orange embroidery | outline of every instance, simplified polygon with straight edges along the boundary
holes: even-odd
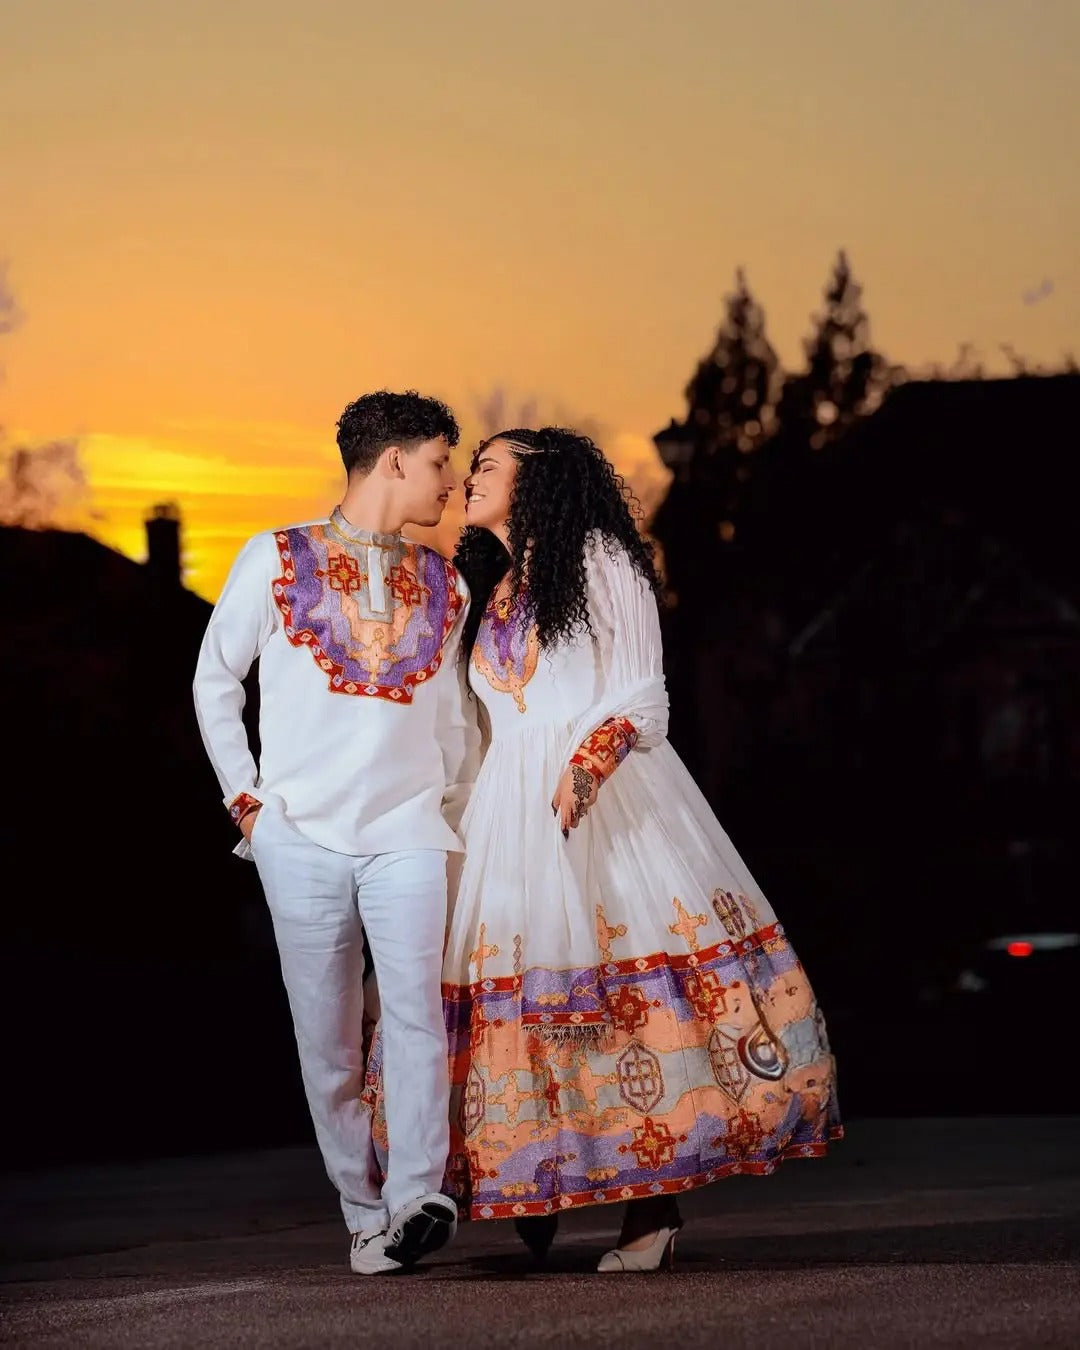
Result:
[[[691,953],[698,953],[700,946],[696,934],[696,929],[703,926],[707,923],[707,917],[703,914],[691,915],[676,896],[672,901],[678,917],[676,922],[668,926],[668,931],[677,936],[681,936],[686,942]]]
[[[625,936],[627,932],[626,924],[608,925],[603,905],[596,904],[596,932],[601,959],[607,962],[612,961],[613,957],[610,944],[616,938]]]

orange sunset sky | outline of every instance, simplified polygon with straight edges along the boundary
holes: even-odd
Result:
[[[646,494],[662,484],[650,436],[684,409],[682,388],[711,339],[738,264],[765,308],[773,345],[792,368],[837,249],[845,246],[863,288],[875,342],[891,360],[915,367],[949,361],[970,341],[993,369],[1007,370],[999,343],[1052,366],[1080,348],[1080,172],[1080,7],[1071,0],[578,0],[369,3],[365,0],[0,0],[0,255],[24,320],[0,339],[0,419],[10,445],[76,436],[93,495],[68,521],[138,558],[144,555],[143,516],[156,501],[175,500],[183,512],[187,584],[211,600],[246,535],[323,513],[343,486],[333,427],[343,404],[370,388],[411,386],[447,399],[474,440],[483,402],[502,389],[510,410],[534,398],[547,415],[598,426],[612,455]]]

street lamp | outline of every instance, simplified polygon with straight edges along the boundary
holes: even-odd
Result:
[[[693,456],[695,445],[694,437],[689,427],[672,419],[668,426],[654,435],[653,440],[662,461],[670,469],[677,471],[688,466]]]

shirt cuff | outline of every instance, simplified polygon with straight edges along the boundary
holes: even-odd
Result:
[[[262,802],[245,792],[241,792],[227,806],[230,818],[235,825],[239,826],[240,821],[252,810],[261,806]]]
[[[590,734],[571,758],[571,765],[579,765],[591,772],[600,784],[607,780],[634,747],[637,742],[639,733],[632,723],[624,718],[611,718]]]

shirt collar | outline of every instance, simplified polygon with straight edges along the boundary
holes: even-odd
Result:
[[[402,543],[402,537],[398,534],[384,533],[368,530],[352,525],[344,516],[339,507],[335,506],[330,514],[329,523],[334,531],[348,541],[360,544],[384,547],[393,547]]]

